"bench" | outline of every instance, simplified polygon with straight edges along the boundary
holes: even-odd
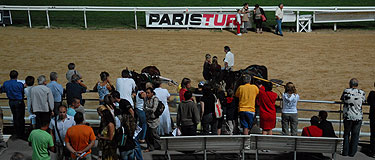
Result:
[[[166,137],[161,137],[161,149],[164,150],[169,160],[171,160],[169,151],[179,151],[183,152],[190,151],[198,152],[203,151],[204,155],[204,160],[208,159],[207,158],[207,151],[232,151],[237,152],[239,151],[242,158],[244,160],[244,151],[246,147],[250,145],[250,136],[242,135],[232,135],[234,136],[227,135],[223,135],[219,136],[215,135],[208,135],[204,136],[188,136]]]
[[[258,160],[258,151],[261,150],[284,151],[294,151],[294,160],[296,160],[297,156],[297,152],[318,153],[332,153],[332,159],[335,159],[335,154],[340,152],[341,150],[343,138],[316,137],[291,136],[287,136],[265,135],[251,135],[250,143],[251,142],[250,148],[253,150],[256,150],[256,160]]]

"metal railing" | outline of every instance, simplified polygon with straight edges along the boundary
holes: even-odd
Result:
[[[341,137],[342,134],[343,136],[342,126],[343,122],[342,117],[342,105],[343,103],[339,101],[333,101],[311,100],[300,100],[297,102],[302,103],[310,103],[327,104],[340,105],[340,106],[339,110],[327,110],[327,112],[335,113],[339,113],[340,115],[340,119],[327,119],[334,124],[339,125],[339,130],[337,131],[336,129],[335,133]],[[91,125],[98,126],[100,122],[100,121],[99,117],[98,119],[86,119],[86,122],[90,123]],[[97,115],[97,110],[95,109],[85,109],[85,114],[90,115]],[[5,116],[4,115],[3,120],[8,121],[8,123],[4,123],[8,126],[12,125],[12,115],[9,116]],[[310,118],[298,118],[298,123],[309,124],[310,122]],[[318,112],[322,110],[310,109],[298,109],[298,111],[314,112]],[[362,132],[361,130],[360,137],[369,137],[371,133],[367,132]],[[10,111],[10,107],[8,106],[0,106],[1,109],[5,111]],[[362,126],[367,126],[367,128],[370,124],[370,122],[368,121],[362,121]],[[274,132],[282,133],[282,129],[280,128],[274,128],[273,131]],[[177,117],[177,113],[175,112],[170,112],[170,116],[173,117]],[[98,99],[84,99],[87,101],[94,101],[98,102]],[[277,122],[281,122],[281,117],[276,117]],[[171,96],[178,96],[178,94],[176,93],[171,93]],[[298,129],[298,133],[302,133],[302,129]],[[29,118],[25,117],[26,122],[29,122]],[[0,98],[0,100],[7,100],[7,98]],[[193,94],[196,96],[201,96],[198,94]],[[364,113],[364,115],[368,115],[370,113]],[[255,118],[259,119],[259,115]],[[279,101],[283,101],[280,99],[276,100]],[[365,105],[369,105],[366,103],[362,104]]]
[[[88,27],[87,22],[87,17],[86,12],[92,12],[90,11],[101,12],[134,12],[134,19],[135,29],[139,29],[138,28],[137,12],[161,11],[174,12],[235,12],[236,9],[242,8],[242,6],[220,7],[157,7],[135,7],[97,6],[24,6],[4,5],[0,5],[0,10],[10,11],[10,21],[12,25],[12,20],[11,11],[27,11],[28,15],[29,27],[32,28],[31,11],[45,11],[46,13],[47,27],[50,28],[51,26],[49,14],[50,11],[78,11],[83,12],[84,22],[85,29]],[[317,7],[307,6],[285,6],[283,10],[288,11],[296,12],[297,18],[300,14],[300,12],[313,12],[317,11],[336,12],[375,12],[375,6],[326,6]],[[279,6],[261,6],[266,11],[275,11]],[[298,26],[298,17],[297,19],[297,28]],[[335,27],[336,29],[336,22]]]

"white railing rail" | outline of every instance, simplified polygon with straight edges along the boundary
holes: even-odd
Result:
[[[335,133],[341,137],[343,134],[341,127],[343,123],[342,116],[341,118],[342,111],[342,107],[341,109],[342,102],[338,101],[332,101],[312,100],[300,100],[297,102],[304,103],[312,103],[327,104],[331,104],[340,105],[340,109],[339,110],[335,110],[327,111],[328,112],[340,113],[340,118],[339,120],[333,119],[329,119],[327,120],[331,122],[334,124],[339,125],[339,130],[337,131],[336,129]],[[96,119],[88,119],[85,121],[93,125],[99,125],[100,121],[99,117]],[[85,114],[89,115],[87,114],[93,115],[97,114],[97,110],[95,109],[85,109]],[[310,118],[298,118],[299,123],[309,124],[310,122]],[[12,115],[8,115],[10,116],[5,116],[4,115],[3,120],[7,121],[8,124],[12,124]],[[369,137],[371,133],[361,131],[360,133],[360,137]],[[299,111],[318,112],[321,110],[311,109],[298,109]],[[8,111],[10,111],[10,107],[8,106],[0,106],[0,109]],[[365,126],[369,127],[370,123],[369,121],[362,121],[362,125]],[[274,128],[273,131],[281,133],[283,129],[279,128]],[[177,117],[177,113],[175,112],[170,112],[170,116],[173,117]],[[276,117],[277,122],[281,122],[281,117]],[[99,101],[96,99],[85,99],[88,101]],[[178,96],[178,94],[176,93],[171,93],[172,96]],[[28,117],[25,117],[25,121],[30,122],[29,121]],[[303,129],[298,129],[298,132],[301,133]],[[0,100],[8,100],[5,98],[0,98]],[[195,96],[200,96],[202,95],[196,94],[192,95]],[[259,115],[255,118],[259,119]],[[369,104],[365,104],[363,105],[367,105]],[[369,113],[365,113],[363,114],[367,114]],[[27,114],[27,109],[26,112]]]
[[[182,7],[130,7],[108,6],[24,6],[4,5],[0,5],[0,10],[15,11],[27,11],[28,15],[29,27],[32,28],[31,15],[30,11],[46,11],[47,27],[51,28],[50,19],[48,12],[53,11],[81,11],[83,12],[85,28],[87,28],[87,19],[86,12],[96,11],[97,12],[103,11],[108,12],[134,12],[135,29],[139,28],[138,27],[137,12],[159,11],[172,12],[235,12],[236,9],[242,8],[242,6],[237,6],[207,7],[188,7],[190,6]],[[332,12],[375,12],[375,6],[322,6],[318,7],[300,6],[285,6],[283,11],[287,11],[296,12],[297,18],[301,12],[313,12],[317,11]],[[274,11],[279,7],[275,6],[261,6],[266,11]],[[297,19],[297,32],[298,30],[298,18]],[[347,22],[356,22],[355,20],[353,21],[344,21]],[[372,21],[372,19],[369,19],[365,21]],[[336,29],[336,22],[334,27]],[[12,19],[12,17],[9,18]]]

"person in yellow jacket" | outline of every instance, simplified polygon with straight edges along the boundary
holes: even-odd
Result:
[[[251,79],[250,75],[247,75],[243,77],[243,80],[245,84],[240,86],[239,87],[236,92],[235,96],[239,98],[239,109],[240,121],[241,125],[243,128],[243,133],[244,135],[248,135],[250,130],[251,130],[253,124],[255,113],[255,104],[256,98],[259,93],[259,88],[255,85],[250,84]]]

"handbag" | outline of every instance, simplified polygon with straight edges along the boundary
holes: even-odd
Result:
[[[265,16],[262,14],[261,17],[262,21],[265,22],[267,20]]]
[[[223,116],[222,113],[223,112],[219,99],[218,100],[214,94],[215,100],[215,117],[217,118],[221,118]]]

